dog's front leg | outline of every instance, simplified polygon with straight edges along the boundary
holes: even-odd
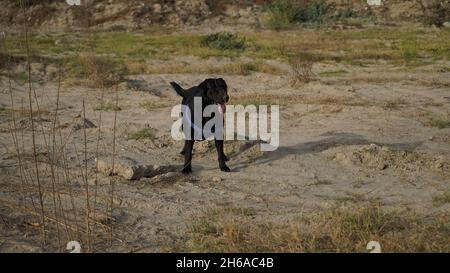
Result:
[[[188,174],[192,172],[191,162],[192,160],[192,154],[194,142],[194,140],[185,140],[185,144],[183,150],[184,150],[185,160],[184,166],[181,173]]]
[[[185,155],[186,147],[186,141],[184,145],[184,146],[181,151],[180,154]]]
[[[223,140],[219,140],[215,139],[215,144],[218,155],[219,166],[222,171],[226,172],[230,172],[230,168],[226,165],[225,160],[226,162],[227,158],[225,155],[223,150],[224,142]]]

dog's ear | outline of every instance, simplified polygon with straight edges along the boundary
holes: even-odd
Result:
[[[199,86],[202,90],[204,96],[209,99],[212,100],[212,93],[214,92],[215,88],[214,79],[205,79]]]
[[[214,79],[207,79],[206,82],[207,89],[208,91],[213,90],[216,88],[216,84]]]
[[[220,86],[222,86],[226,89],[227,89],[227,85],[224,79],[222,78],[221,78],[217,79],[217,80]]]
[[[213,89],[214,88],[213,84],[213,80],[211,79],[206,79],[201,83],[200,83],[199,87],[205,92],[206,92],[210,89]]]

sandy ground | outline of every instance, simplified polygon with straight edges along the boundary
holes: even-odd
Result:
[[[166,251],[167,247],[184,238],[189,223],[210,207],[228,205],[253,209],[256,213],[255,220],[283,221],[299,213],[328,208],[340,203],[360,204],[375,201],[388,208],[410,208],[421,213],[449,212],[450,204],[439,205],[433,204],[433,197],[450,190],[450,128],[441,129],[423,125],[430,115],[448,118],[450,107],[450,72],[439,72],[438,68],[449,64],[443,63],[410,71],[386,64],[359,67],[331,64],[320,64],[315,67],[316,72],[346,68],[349,73],[338,76],[321,77],[303,86],[291,88],[286,77],[256,73],[246,76],[224,76],[230,88],[229,93],[231,100],[244,94],[256,92],[261,95],[288,96],[290,103],[280,106],[280,147],[274,152],[260,152],[258,143],[230,141],[225,144],[232,173],[219,172],[214,146],[207,142],[196,143],[192,175],[184,176],[178,172],[170,172],[153,177],[130,181],[116,176],[114,206],[115,242],[111,248],[98,241],[98,248],[104,251],[138,251],[153,252]],[[117,113],[117,154],[145,162],[181,166],[183,159],[179,153],[183,143],[170,139],[171,120],[170,113],[171,107],[181,101],[167,84],[174,79],[186,88],[197,84],[210,75],[171,74],[133,76],[146,86],[146,91],[136,91],[122,86],[118,92],[119,105],[122,110]],[[114,102],[115,94],[113,89],[103,90],[63,84],[59,111],[63,136],[69,136],[67,155],[74,176],[80,176],[75,167],[83,160],[83,130],[72,131],[73,125],[79,122],[83,99],[86,103],[86,118],[93,122],[97,128],[87,128],[89,186],[93,187],[99,112],[93,109],[100,104],[102,93],[107,101]],[[29,221],[25,214],[1,203],[0,208],[0,251],[40,251],[37,219]],[[16,154],[9,129],[10,115],[2,112],[0,119],[0,184],[0,199],[12,203],[20,201],[20,177]],[[102,113],[102,135],[99,156],[110,157],[113,140],[114,111]],[[35,85],[41,109],[54,110],[57,84]],[[30,125],[27,117],[17,117],[18,132],[23,131],[25,160],[32,162]],[[107,212],[110,177],[99,174],[99,211]],[[128,138],[129,134],[146,127],[156,128],[156,139],[132,140]],[[27,87],[13,83],[15,106],[20,108],[22,99],[27,104]],[[0,100],[2,107],[10,107],[7,78],[2,78]],[[44,113],[35,123],[38,128],[52,128],[52,115]],[[160,103],[162,107],[149,110],[139,106],[144,100]],[[38,133],[38,151],[46,153],[42,135]],[[83,188],[78,184],[72,186],[77,196],[83,196]],[[51,194],[47,193],[46,199],[51,209]],[[77,161],[74,142],[81,158]],[[41,176],[48,176],[48,166]],[[49,237],[56,241],[54,234]]]

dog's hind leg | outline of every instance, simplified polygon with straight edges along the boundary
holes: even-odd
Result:
[[[188,174],[192,172],[191,162],[192,160],[192,153],[194,142],[194,140],[185,140],[184,152],[185,158],[185,162],[181,173]]]
[[[230,168],[226,165],[225,161],[229,160],[228,159],[225,155],[223,149],[224,140],[219,140],[215,139],[215,144],[218,155],[219,166],[222,171],[226,172],[230,172]]]

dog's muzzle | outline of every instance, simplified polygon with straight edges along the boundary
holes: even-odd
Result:
[[[218,109],[221,114],[224,114],[226,111],[226,104],[224,103],[222,104],[218,104]]]

